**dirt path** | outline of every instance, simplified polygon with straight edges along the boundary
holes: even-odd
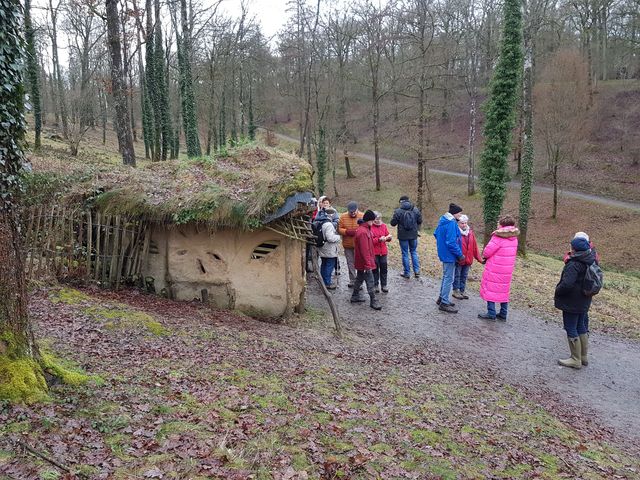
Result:
[[[477,315],[485,309],[485,303],[479,298],[457,301],[461,311],[457,314],[449,314],[439,311],[434,301],[438,297],[439,280],[428,278],[406,280],[400,277],[398,271],[390,270],[389,275],[390,294],[380,294],[383,310],[377,313],[365,304],[350,305],[349,298],[351,292],[347,287],[346,266],[341,258],[343,275],[339,277],[339,287],[333,294],[345,327],[399,340],[406,339],[413,342],[427,338],[444,348],[456,351],[476,365],[483,364],[494,371],[508,383],[534,388],[543,388],[555,393],[561,401],[593,412],[602,424],[611,428],[617,436],[636,445],[640,445],[640,375],[637,370],[640,363],[640,345],[593,332],[591,336],[590,365],[578,371],[558,366],[556,360],[561,356],[568,356],[566,337],[559,323],[548,323],[524,311],[511,309],[507,323],[478,320]],[[329,310],[315,283],[310,287],[309,303],[316,308]]]
[[[559,195],[571,198],[575,198],[605,205],[629,209],[635,211],[640,211],[640,204],[636,203],[621,201],[605,197],[567,190],[559,189]],[[412,169],[416,168],[414,164],[406,162],[381,157],[379,162],[408,169]],[[465,173],[430,168],[429,171],[434,173],[464,178],[469,176]],[[352,151],[351,156],[368,160],[372,162],[375,160],[374,156],[369,154]],[[540,185],[534,185],[533,191],[543,193],[553,193],[553,188]],[[295,138],[279,133],[274,133],[277,137],[283,140],[291,142],[299,142]],[[509,181],[510,187],[519,189],[521,185],[519,181]]]

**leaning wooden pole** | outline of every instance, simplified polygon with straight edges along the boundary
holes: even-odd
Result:
[[[310,274],[317,282],[329,306],[333,319],[337,336],[341,338],[343,337],[339,314],[337,307],[331,295],[327,289],[320,275],[317,270],[318,257],[316,248],[312,245],[312,270]]]

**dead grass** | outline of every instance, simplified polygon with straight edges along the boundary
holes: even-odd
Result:
[[[242,145],[215,156],[160,162],[139,161],[136,169],[121,165],[117,152],[110,152],[100,145],[86,143],[76,159],[66,154],[66,144],[44,136],[41,150],[30,155],[34,175],[27,175],[27,203],[36,201],[47,202],[52,198],[39,198],[45,190],[60,201],[77,205],[86,202],[104,212],[143,216],[149,220],[176,224],[196,222],[213,226],[234,226],[251,229],[259,226],[264,215],[274,212],[291,193],[307,191],[313,188],[308,164],[293,155],[254,143]]]

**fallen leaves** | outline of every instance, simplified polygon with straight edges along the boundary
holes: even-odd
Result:
[[[55,350],[77,361],[92,374],[100,374],[105,384],[77,388],[59,387],[53,393],[52,404],[0,408],[0,473],[18,478],[38,478],[38,462],[11,447],[8,441],[17,436],[41,447],[47,455],[92,478],[233,478],[311,479],[489,477],[500,471],[506,477],[537,477],[547,475],[582,477],[633,477],[638,458],[612,447],[590,430],[576,431],[496,380],[490,373],[475,371],[430,345],[411,345],[354,336],[340,342],[322,332],[262,323],[226,312],[213,311],[196,304],[174,302],[133,292],[86,291],[94,304],[124,303],[131,312],[142,311],[158,320],[171,334],[154,337],[133,322],[123,329],[103,329],[99,319],[82,314],[86,304],[51,304],[45,291],[35,295],[30,307],[40,336],[50,339]]]

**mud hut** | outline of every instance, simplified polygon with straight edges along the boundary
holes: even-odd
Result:
[[[307,228],[302,218],[310,210],[312,183],[309,165],[295,156],[275,149],[253,145],[232,149],[228,155],[187,160],[147,163],[135,168],[111,165],[66,166],[62,175],[55,166],[35,163],[31,181],[31,215],[26,217],[32,228],[25,228],[30,263],[51,265],[58,271],[68,271],[72,265],[83,265],[85,277],[109,288],[133,281],[154,292],[179,300],[199,299],[220,308],[235,309],[256,317],[282,317],[303,306],[305,285],[304,253]],[[41,192],[33,189],[41,182],[40,175],[49,175],[48,184],[55,193],[55,201],[38,199]],[[63,259],[63,252],[85,252],[85,258]],[[32,232],[36,225],[42,225],[48,237],[63,237],[44,241],[45,235]]]

